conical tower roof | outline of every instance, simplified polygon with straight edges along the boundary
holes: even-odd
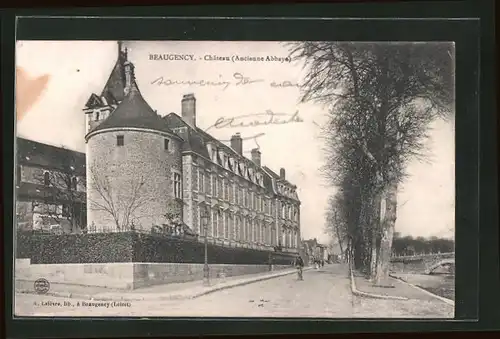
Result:
[[[120,102],[124,99],[125,83],[125,74],[124,65],[127,61],[127,50],[122,48],[122,43],[120,40],[118,43],[118,57],[114,67],[102,92],[100,97],[106,98],[108,104],[112,104]]]
[[[89,132],[88,136],[98,131],[113,128],[136,128],[147,129],[175,134],[168,126],[167,122],[163,119],[150,107],[141,94],[134,77],[134,65],[126,60],[125,65],[125,72],[129,72],[128,76],[130,77],[128,88],[125,84],[124,92],[125,94],[123,99],[116,109],[101,123]]]

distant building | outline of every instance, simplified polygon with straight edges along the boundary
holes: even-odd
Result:
[[[86,223],[85,168],[85,154],[78,152],[17,137],[16,146],[17,153],[16,176],[16,214],[17,228],[23,230],[37,230],[71,232],[77,232],[84,228]]]
[[[117,61],[101,94],[91,94],[85,106],[87,132],[86,136],[88,223],[93,225],[92,232],[128,227],[133,223],[134,227],[147,231],[165,222],[165,214],[176,214],[194,233],[204,236],[203,210],[209,209],[207,235],[210,241],[223,246],[257,248],[271,251],[298,252],[300,237],[300,201],[297,194],[297,187],[287,180],[284,168],[278,174],[261,164],[261,150],[253,149],[249,160],[243,154],[243,137],[237,132],[231,138],[230,145],[226,145],[196,126],[196,97],[192,94],[184,95],[181,102],[181,116],[171,113],[163,117],[150,107],[141,94],[135,79],[134,65],[127,59],[127,52],[119,44]],[[127,224],[115,220],[107,207],[110,201],[123,202],[129,201],[133,209]],[[133,203],[140,198],[144,203]]]
[[[318,242],[316,238],[312,239],[303,241],[304,246],[308,257],[309,257],[310,263],[312,263],[316,260],[328,260],[328,255],[327,246],[319,243]]]

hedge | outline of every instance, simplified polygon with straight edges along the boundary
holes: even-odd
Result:
[[[196,240],[152,235],[132,232],[112,233],[66,234],[59,235],[51,234],[35,234],[22,232],[25,233],[17,237],[18,242],[17,257],[30,257],[33,264],[82,263],[139,262],[154,263],[204,263],[204,244]],[[231,248],[208,244],[207,249],[209,264],[264,264],[287,265],[295,259],[293,254],[243,248]]]

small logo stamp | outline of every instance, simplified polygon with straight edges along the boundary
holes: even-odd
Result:
[[[50,289],[50,285],[49,281],[43,278],[38,278],[34,283],[34,290],[39,294],[46,294],[49,290]]]

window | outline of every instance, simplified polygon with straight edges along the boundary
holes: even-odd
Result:
[[[116,139],[117,143],[117,146],[123,146],[124,144],[124,136],[122,135],[117,135]]]
[[[228,186],[228,192],[229,194],[228,199],[230,203],[234,202],[234,185],[233,183],[229,183]]]
[[[235,239],[239,241],[243,240],[242,239],[241,228],[241,217],[238,215],[236,215],[235,218]]]
[[[218,192],[217,196],[218,198],[222,198],[224,192],[223,191],[223,184],[222,179],[218,179],[217,182],[217,194]]]
[[[178,173],[174,173],[173,176],[173,181],[174,197],[180,199],[182,198],[182,192],[181,179],[181,175]]]
[[[212,211],[212,216],[211,220],[212,220],[211,226],[211,231],[210,235],[213,237],[216,237],[217,227],[217,212],[213,210]]]
[[[205,185],[205,193],[210,194],[211,194],[210,187],[210,178],[208,173],[206,176],[204,174],[204,180],[203,178]]]
[[[212,174],[212,196],[215,197],[217,196],[217,178],[216,174]]]
[[[70,210],[69,205],[62,205],[62,215],[63,217],[67,217],[70,216]]]
[[[223,236],[223,231],[222,226],[223,220],[221,214],[219,210],[217,210],[215,211],[216,223],[216,230],[215,237],[218,238],[222,236]]]
[[[164,141],[164,150],[169,150],[169,139],[165,138]]]
[[[228,213],[224,212],[224,238],[227,239],[229,238],[229,220]]]
[[[47,172],[44,172],[44,184],[45,186],[49,186],[50,184],[50,176],[49,172],[45,171]]]
[[[95,121],[99,121],[100,115],[98,111],[96,112],[95,113]]]
[[[77,187],[78,181],[76,177],[73,177],[71,181],[71,189],[76,191],[77,189]]]
[[[229,200],[229,184],[227,180],[225,180],[223,181],[224,185],[224,200]]]
[[[200,208],[199,204],[196,208],[197,212],[198,222],[198,233],[203,236],[205,235],[204,232],[204,222],[205,222],[202,218],[201,206]]]
[[[246,218],[242,218],[241,222],[242,234],[242,241],[246,242],[247,240],[247,220]]]
[[[199,169],[199,177],[198,175],[199,182],[198,187],[199,185],[199,192],[204,192],[205,184],[205,175],[202,169]]]
[[[229,235],[229,239],[233,240],[235,239],[235,235],[234,214],[230,213],[232,214],[229,214],[229,230],[230,234]]]

